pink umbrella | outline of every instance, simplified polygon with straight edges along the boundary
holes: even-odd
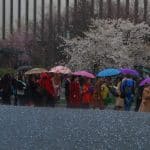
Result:
[[[52,68],[51,68],[49,72],[54,73],[68,74],[71,74],[71,70],[67,67],[63,66],[57,66]]]
[[[95,75],[92,74],[86,71],[77,71],[79,72],[74,72],[73,75],[86,77],[89,78],[95,78]]]

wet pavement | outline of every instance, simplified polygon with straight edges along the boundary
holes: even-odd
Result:
[[[150,146],[150,113],[123,112],[119,112],[110,110],[103,111],[90,109],[88,110],[73,109],[59,108],[42,108],[22,107],[4,106],[0,106],[0,149],[3,150],[68,150],[149,150]]]

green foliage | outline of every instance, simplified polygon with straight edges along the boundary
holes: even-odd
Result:
[[[8,73],[13,75],[17,72],[13,69],[11,68],[0,68],[0,77],[2,77],[6,74]]]

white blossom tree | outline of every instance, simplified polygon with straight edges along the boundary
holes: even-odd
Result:
[[[96,65],[99,69],[100,69],[108,67],[132,67],[135,65],[146,65],[150,64],[150,49],[149,42],[150,32],[150,28],[147,24],[143,23],[135,25],[129,21],[125,21],[120,19],[121,20],[94,20],[92,25],[90,31],[87,32],[83,34],[85,34],[85,38],[77,37],[70,40],[66,40],[65,51],[68,57],[68,60],[67,65],[74,70],[82,70],[84,69],[89,70],[93,70]]]

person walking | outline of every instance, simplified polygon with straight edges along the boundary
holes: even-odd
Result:
[[[85,81],[82,88],[82,108],[89,108],[90,104],[92,100],[92,92],[91,87],[92,89],[91,80],[92,79],[85,79]]]
[[[39,85],[41,89],[43,97],[42,99],[43,101],[43,105],[46,106],[55,107],[56,101],[56,95],[55,90],[53,86],[52,79],[53,78],[46,73],[42,73],[39,81],[38,82]]]
[[[70,87],[69,89],[71,81],[70,76],[67,76],[66,80],[65,81],[65,97],[67,105],[68,108],[69,106],[69,99]]]
[[[11,78],[10,74],[5,74],[1,80],[1,83],[0,83],[2,91],[3,91],[2,94],[2,100],[3,102],[2,103],[6,105],[10,105],[11,103],[10,96],[11,98],[12,92],[12,85]]]
[[[13,77],[12,76],[12,81],[11,85],[12,89],[12,94],[11,98],[13,99],[13,105],[16,106],[18,105],[18,101],[17,92],[17,80]]]
[[[111,97],[110,96],[110,92],[109,87],[111,83],[110,80],[108,80],[104,79],[103,81],[102,79],[101,92],[101,93],[104,104],[105,107],[111,103],[112,101]]]
[[[27,88],[27,93],[28,97],[27,104],[29,106],[35,106],[36,101],[37,103],[37,99],[38,97],[39,99],[37,90],[38,86],[34,75],[30,75],[28,79]]]
[[[81,106],[81,94],[80,85],[78,77],[72,77],[72,79],[70,83],[70,87],[69,92],[70,90],[69,99],[69,107],[74,108],[80,108]]]
[[[116,94],[117,94],[116,97],[115,110],[123,110],[124,106],[124,100],[121,96],[121,87],[122,79],[120,78],[119,77],[117,81]]]
[[[142,96],[142,100],[139,110],[139,112],[150,112],[150,85],[146,85],[144,88]]]
[[[57,73],[56,74],[55,73],[51,79],[53,88],[54,88],[55,98],[55,102],[58,102],[60,100],[61,86],[61,74]]]
[[[103,81],[102,83],[101,79],[98,79],[94,87],[94,89],[92,103],[93,108],[96,109],[94,108],[104,109],[104,102],[102,94],[102,87]]]
[[[144,88],[143,86],[137,86],[136,91],[136,100],[135,111],[139,111],[139,108],[141,104],[142,100],[142,95]],[[142,79],[143,78],[139,79],[137,85],[139,85],[142,80]]]
[[[131,106],[134,99],[135,87],[135,82],[131,77],[130,75],[127,75],[126,79],[123,79],[121,86],[121,91],[124,98],[124,107],[125,111],[130,111]]]

